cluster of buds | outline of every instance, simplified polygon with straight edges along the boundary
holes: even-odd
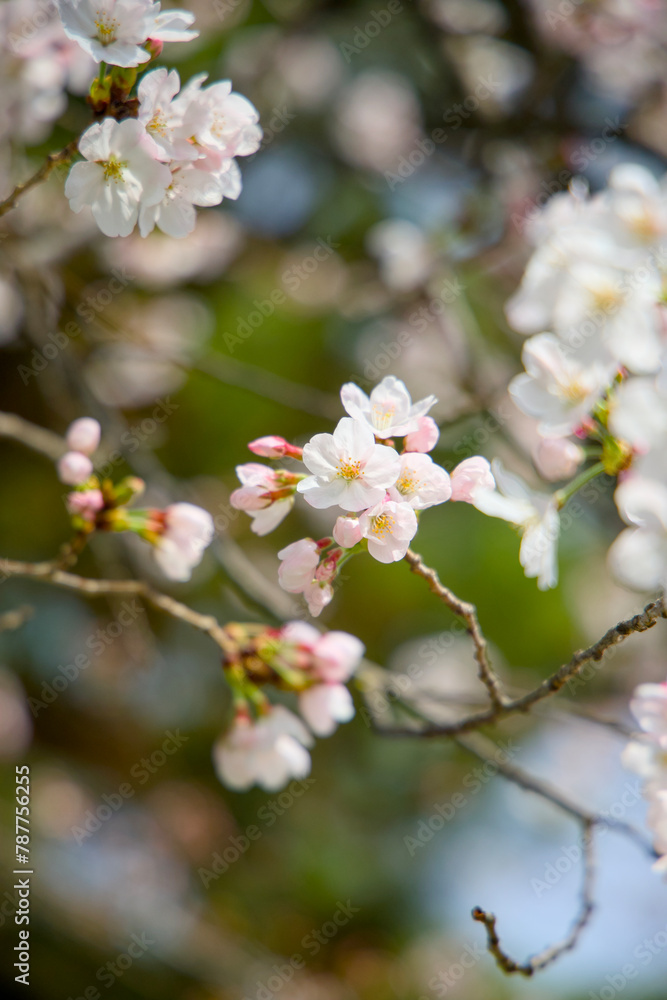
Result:
[[[351,634],[333,631],[323,635],[311,625],[296,621],[275,629],[259,625],[232,624],[225,627],[230,649],[223,666],[233,696],[234,716],[230,727],[214,747],[214,760],[218,777],[225,784],[239,791],[257,783],[267,790],[277,790],[292,778],[303,778],[309,773],[311,763],[308,749],[313,743],[313,735],[324,737],[331,735],[339,723],[350,721],[354,714],[354,705],[346,683],[352,677],[364,654],[364,645]],[[296,695],[300,717],[282,705],[272,703],[262,689],[266,684]]]
[[[479,493],[493,491],[495,484],[488,461],[479,456],[464,460],[450,474],[429,457],[440,436],[436,423],[426,413],[436,401],[433,395],[413,404],[405,384],[394,376],[386,376],[368,396],[352,382],[342,386],[341,401],[349,416],[341,418],[333,434],[317,434],[301,449],[274,435],[250,442],[250,451],[264,458],[290,458],[303,463],[310,474],[252,463],[236,467],[242,486],[231,495],[232,506],[248,512],[253,519],[252,530],[263,536],[285,519],[300,493],[308,504],[317,509],[337,507],[341,512],[332,528],[332,535],[318,540],[302,538],[280,551],[279,583],[285,591],[304,594],[311,615],[317,616],[333,597],[333,584],[345,561],[364,550],[381,563],[391,563],[403,558],[417,530],[421,511],[447,501],[474,502]],[[400,452],[394,439],[404,439]]]
[[[101,65],[99,76],[92,82],[88,100],[99,120],[82,134],[78,148],[84,159],[72,167],[64,190],[74,213],[88,208],[105,236],[129,236],[138,221],[141,235],[146,236],[157,226],[170,237],[184,237],[193,231],[196,220],[195,206],[215,206],[225,198],[237,199],[241,191],[241,176],[235,157],[248,155],[258,150],[262,135],[255,107],[241,95],[233,93],[229,80],[203,87],[207,74],[198,74],[181,90],[178,72],[164,68],[154,69],[139,80],[139,76],[160,55],[164,42],[186,42],[198,36],[190,27],[195,16],[179,9],[160,13],[160,4],[147,0],[57,0],[65,34]]]
[[[175,503],[163,510],[153,508],[139,509],[126,506],[143,493],[146,484],[138,477],[128,476],[116,483],[96,475],[91,457],[100,443],[101,431],[99,423],[91,418],[80,418],[70,426],[66,438],[68,450],[58,462],[59,477],[64,484],[75,487],[66,497],[66,506],[77,534],[83,539],[95,531],[133,531],[152,545],[156,562],[168,579],[180,581],[188,580],[194,567],[199,563],[214,534],[213,520],[208,512],[191,503]]]

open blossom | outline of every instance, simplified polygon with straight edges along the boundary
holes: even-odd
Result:
[[[372,391],[369,398],[355,383],[346,383],[341,390],[341,399],[346,412],[352,417],[367,424],[372,430],[374,435],[381,438],[390,438],[396,436],[403,436],[419,431],[420,427],[419,421],[437,401],[435,396],[429,396],[414,404],[404,382],[393,376],[386,376]]]
[[[150,60],[151,56],[142,46],[149,38],[156,41],[188,41],[198,36],[196,31],[187,30],[194,21],[194,14],[174,9],[160,14],[160,4],[145,0],[56,0],[65,32],[69,38],[75,41],[96,61],[122,67],[135,67]]]
[[[407,452],[421,452],[426,453],[431,451],[437,443],[440,435],[439,429],[434,419],[428,416],[423,416],[418,418],[418,429],[406,435],[404,441],[404,447]]]
[[[331,735],[339,723],[349,721],[355,714],[354,704],[349,690],[342,684],[330,684],[326,683],[313,685],[299,695],[299,711],[311,729],[317,736],[324,737]]]
[[[180,88],[180,79],[177,71],[160,68],[147,73],[141,80],[138,88],[139,108],[137,118],[154,141],[163,159],[187,160],[196,159],[200,153],[189,140],[183,114],[174,106],[174,99]]]
[[[327,555],[320,563],[320,548],[312,539],[306,538],[290,544],[278,553],[281,563],[278,573],[280,586],[291,593],[303,593],[311,615],[316,618],[334,597],[331,582],[335,576],[337,556],[341,554],[339,549]]]
[[[64,454],[60,459],[57,466],[60,480],[65,484],[75,486],[84,483],[91,475],[93,471],[93,465],[89,457],[78,451],[71,451]]]
[[[406,502],[396,502],[392,500],[383,500],[362,514],[359,519],[363,534],[367,540],[369,554],[382,563],[396,562],[404,557],[411,541],[417,532],[418,524],[416,515],[411,505]]]
[[[154,555],[159,567],[170,580],[183,581],[190,579],[192,569],[201,561],[204,551],[213,539],[214,533],[213,519],[209,513],[198,506],[188,503],[175,503],[166,508],[163,515],[163,529],[157,540]]]
[[[220,204],[225,197],[235,200],[239,197],[242,187],[240,170],[234,160],[226,160],[215,173],[201,167],[199,162],[171,162],[170,167],[170,181],[160,202],[142,205],[139,216],[139,226],[142,237],[148,236],[156,226],[167,235],[173,238],[182,238],[193,232],[196,224],[195,206],[210,207]]]
[[[137,220],[140,205],[154,205],[161,201],[171,181],[171,173],[168,167],[155,158],[159,151],[141,124],[132,118],[120,122],[107,118],[86,129],[79,142],[79,150],[86,160],[73,165],[66,182],[65,193],[75,213],[89,206],[100,229],[106,236],[126,236],[130,234]]]
[[[667,486],[662,483],[633,474],[617,487],[615,494],[615,500],[620,514],[631,527],[621,532],[610,548],[608,556],[611,569],[617,578],[627,586],[640,591],[655,591],[667,588]]]
[[[213,751],[214,764],[219,778],[223,783],[234,789],[243,790],[257,784],[268,791],[275,791],[283,787],[292,778],[304,778],[310,771],[310,756],[306,748],[312,745],[312,737],[299,718],[283,706],[277,705],[254,721],[242,715],[236,717],[229,731],[216,744]]]
[[[341,418],[333,434],[316,434],[303,449],[303,461],[312,474],[298,484],[297,489],[311,506],[322,509],[337,505],[348,511],[361,511],[379,502],[399,475],[399,457],[395,450],[386,446],[376,444],[373,432],[367,424],[351,418]]]
[[[217,151],[222,159],[251,155],[259,148],[263,134],[256,109],[245,97],[232,91],[231,81],[220,81],[202,88],[207,76],[205,72],[192,78],[184,88],[176,102],[177,108],[187,117],[189,134],[198,145]]]
[[[450,481],[452,490],[451,501],[459,501],[474,503],[474,497],[478,492],[493,490],[496,484],[488,460],[480,456],[475,456],[464,460],[456,466],[450,475]]]
[[[92,418],[84,417],[76,420],[71,424],[67,431],[66,440],[67,445],[70,450],[80,452],[86,455],[90,455],[95,451],[99,444],[101,436],[101,430],[99,422]]]
[[[388,490],[390,498],[398,503],[406,502],[415,509],[421,510],[444,502],[450,498],[452,491],[449,474],[439,466],[434,463],[428,455],[416,452],[401,454],[399,475],[394,485]]]
[[[524,345],[522,357],[526,372],[516,376],[509,385],[509,392],[517,406],[525,413],[540,420],[539,432],[546,435],[564,436],[576,430],[602,396],[613,379],[615,366],[599,362],[585,363],[565,351],[561,343],[553,334],[544,333],[532,338]]]
[[[521,529],[522,535],[519,557],[526,576],[537,579],[539,589],[544,590],[554,587],[558,581],[557,547],[560,528],[560,521],[557,504],[553,497],[533,491],[518,477],[506,472],[499,462],[494,462],[492,468],[498,489],[494,491],[479,491],[472,500],[476,508],[490,516],[498,517],[516,525]]]
[[[236,509],[245,510],[253,520],[251,530],[261,536],[267,534],[280,524],[289,513],[294,505],[294,481],[291,485],[286,482],[290,474],[279,472],[259,463],[248,463],[236,467],[236,472],[243,486],[231,493],[230,502]]]

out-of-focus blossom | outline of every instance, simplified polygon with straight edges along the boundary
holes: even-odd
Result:
[[[621,532],[609,549],[609,563],[614,574],[623,584],[640,591],[667,590],[667,486],[659,482],[632,474],[615,491],[615,500],[621,516],[631,527]]]
[[[162,530],[157,539],[154,551],[155,559],[162,572],[170,579],[177,581],[189,581],[193,569],[201,561],[204,551],[212,540],[215,532],[213,520],[210,514],[198,506],[188,503],[175,503],[165,509],[162,519]]]
[[[440,431],[434,419],[428,416],[421,416],[418,421],[418,429],[406,435],[404,441],[404,447],[406,452],[415,452],[428,453],[435,447],[439,439]]]
[[[316,684],[299,695],[299,711],[311,729],[317,736],[324,737],[331,735],[336,728],[338,723],[349,721],[354,715],[354,705],[349,690],[343,684]]]
[[[371,392],[370,397],[353,383],[346,383],[341,390],[341,399],[346,412],[356,420],[366,422],[376,436],[382,438],[406,435],[420,430],[419,419],[424,416],[437,400],[431,395],[414,404],[404,383],[393,376],[386,376]]]
[[[93,465],[90,459],[85,455],[77,451],[71,451],[64,454],[58,461],[58,472],[60,481],[68,485],[79,485],[85,482],[91,476],[93,469]]]
[[[278,705],[254,722],[244,716],[237,716],[230,730],[216,743],[213,753],[214,764],[219,778],[223,783],[236,790],[243,790],[257,784],[268,791],[278,790],[293,778],[304,778],[310,771],[311,764],[309,752],[305,749],[313,744],[312,737],[299,718],[283,706]]]
[[[474,456],[464,460],[455,467],[450,476],[452,492],[451,497],[452,501],[461,501],[474,504],[476,493],[495,489],[495,480],[488,460],[480,456]]]
[[[539,439],[534,451],[534,461],[540,475],[548,481],[557,481],[569,479],[574,476],[578,468],[585,461],[585,454],[580,445],[566,437],[547,437]]]
[[[86,455],[91,455],[97,448],[99,444],[101,435],[101,428],[99,422],[92,418],[84,417],[76,420],[72,423],[68,429],[66,437],[66,444],[70,450],[80,452]]]

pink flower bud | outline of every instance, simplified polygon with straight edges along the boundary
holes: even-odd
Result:
[[[273,435],[269,435],[255,440],[249,443],[248,447],[250,451],[259,456],[272,459],[283,457],[290,457],[301,459],[302,455],[302,449],[290,444],[282,437]]]
[[[98,489],[92,489],[90,490],[76,491],[69,494],[66,499],[67,508],[70,514],[79,516],[87,520],[94,521],[96,513],[100,511],[104,506],[104,498],[102,492]]]
[[[426,416],[419,417],[419,426],[418,430],[407,435],[404,440],[404,445],[405,451],[426,453],[431,451],[437,443],[440,434],[439,429],[433,418]]]
[[[571,478],[584,460],[585,454],[581,447],[567,438],[543,438],[538,442],[533,455],[536,467],[545,480],[552,481],[558,481]]]
[[[272,502],[270,493],[257,486],[244,486],[234,490],[230,496],[230,503],[235,509],[247,511],[255,511],[263,509],[269,506]]]
[[[335,542],[342,547],[347,549],[351,548],[361,540],[362,536],[362,530],[357,517],[351,517],[339,516],[334,526],[333,535]]]
[[[68,447],[71,451],[80,452],[85,455],[89,455],[93,453],[99,445],[101,434],[101,430],[99,422],[92,418],[85,417],[75,420],[69,427],[66,438],[66,442]]]
[[[63,483],[74,486],[82,484],[89,478],[93,471],[93,465],[89,458],[85,455],[77,451],[70,451],[61,457],[57,465],[59,478]]]
[[[451,500],[473,503],[476,494],[481,491],[495,489],[495,480],[491,471],[490,463],[484,458],[480,456],[474,456],[461,462],[451,473],[451,483],[452,491]]]

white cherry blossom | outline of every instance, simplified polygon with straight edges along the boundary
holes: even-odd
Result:
[[[132,118],[120,122],[107,118],[94,124],[84,132],[79,142],[79,149],[85,160],[73,166],[66,181],[65,192],[73,211],[78,213],[89,206],[100,229],[106,236],[128,236],[132,231],[138,218],[139,206],[154,205],[161,201],[171,181],[171,173],[168,167],[156,159],[159,151],[140,123]]]
[[[192,569],[201,561],[204,551],[213,539],[215,529],[212,517],[208,512],[197,506],[189,503],[175,503],[165,509],[163,532],[158,537],[154,551],[155,560],[162,571],[168,578],[177,581],[185,581],[190,579]]]
[[[555,587],[558,580],[557,547],[560,528],[560,521],[557,504],[553,497],[532,490],[518,477],[507,472],[498,461],[491,464],[498,490],[494,491],[479,491],[472,500],[475,507],[490,516],[501,518],[519,527],[522,534],[519,558],[527,578],[536,578],[540,591]]]
[[[213,757],[217,774],[221,782],[234,789],[243,790],[257,784],[268,791],[277,791],[294,778],[304,778],[310,771],[311,763],[309,754],[306,748],[312,745],[312,737],[298,717],[282,706],[276,705],[266,714],[253,721],[244,716],[237,716],[231,728],[214,746]]]
[[[419,511],[444,502],[451,497],[452,489],[449,474],[433,462],[429,455],[416,452],[400,455],[400,469],[397,481],[388,491],[390,498],[398,503],[406,502]]]
[[[241,192],[241,177],[239,168],[234,160],[224,161],[222,168],[214,173],[198,167],[197,163],[175,162],[170,165],[171,173],[170,182],[160,202],[142,206],[139,216],[139,226],[142,237],[148,236],[156,226],[167,235],[176,238],[182,238],[193,232],[196,222],[195,206],[208,207],[220,204],[224,197],[236,200]]]
[[[299,695],[299,711],[315,735],[325,737],[332,734],[339,723],[346,722],[353,718],[355,711],[353,702],[350,692],[343,684],[326,683],[313,685]]]
[[[418,522],[412,506],[406,502],[396,502],[392,500],[383,500],[362,514],[359,519],[363,534],[367,540],[369,554],[379,562],[388,563],[398,561],[404,557],[411,541],[417,532]]]
[[[348,417],[340,420],[333,434],[317,434],[303,448],[303,462],[312,474],[298,484],[297,489],[311,506],[322,509],[337,505],[347,511],[361,511],[377,503],[384,497],[386,491],[397,479],[400,467],[399,456],[393,448],[376,444],[373,432],[367,424]]]
[[[424,416],[437,401],[435,396],[429,396],[414,404],[404,382],[393,376],[386,376],[372,391],[369,398],[355,383],[346,383],[341,390],[341,399],[346,412],[352,417],[367,424],[376,436],[383,439],[417,432],[420,428],[419,418]]]
[[[221,159],[250,155],[258,150],[263,135],[256,109],[245,97],[232,91],[231,81],[220,81],[202,88],[208,74],[202,73],[193,77],[183,89],[174,105],[188,123],[188,132],[199,145],[218,152]]]
[[[139,108],[137,118],[154,141],[163,159],[185,160],[196,159],[200,154],[195,146],[188,141],[187,130],[182,114],[175,108],[174,99],[180,88],[180,79],[177,71],[160,68],[147,73],[141,80],[138,87]]]
[[[621,532],[610,548],[608,556],[611,569],[619,580],[630,588],[640,591],[667,590],[667,485],[636,475],[631,475],[615,491],[615,500],[621,516],[631,527]]]

